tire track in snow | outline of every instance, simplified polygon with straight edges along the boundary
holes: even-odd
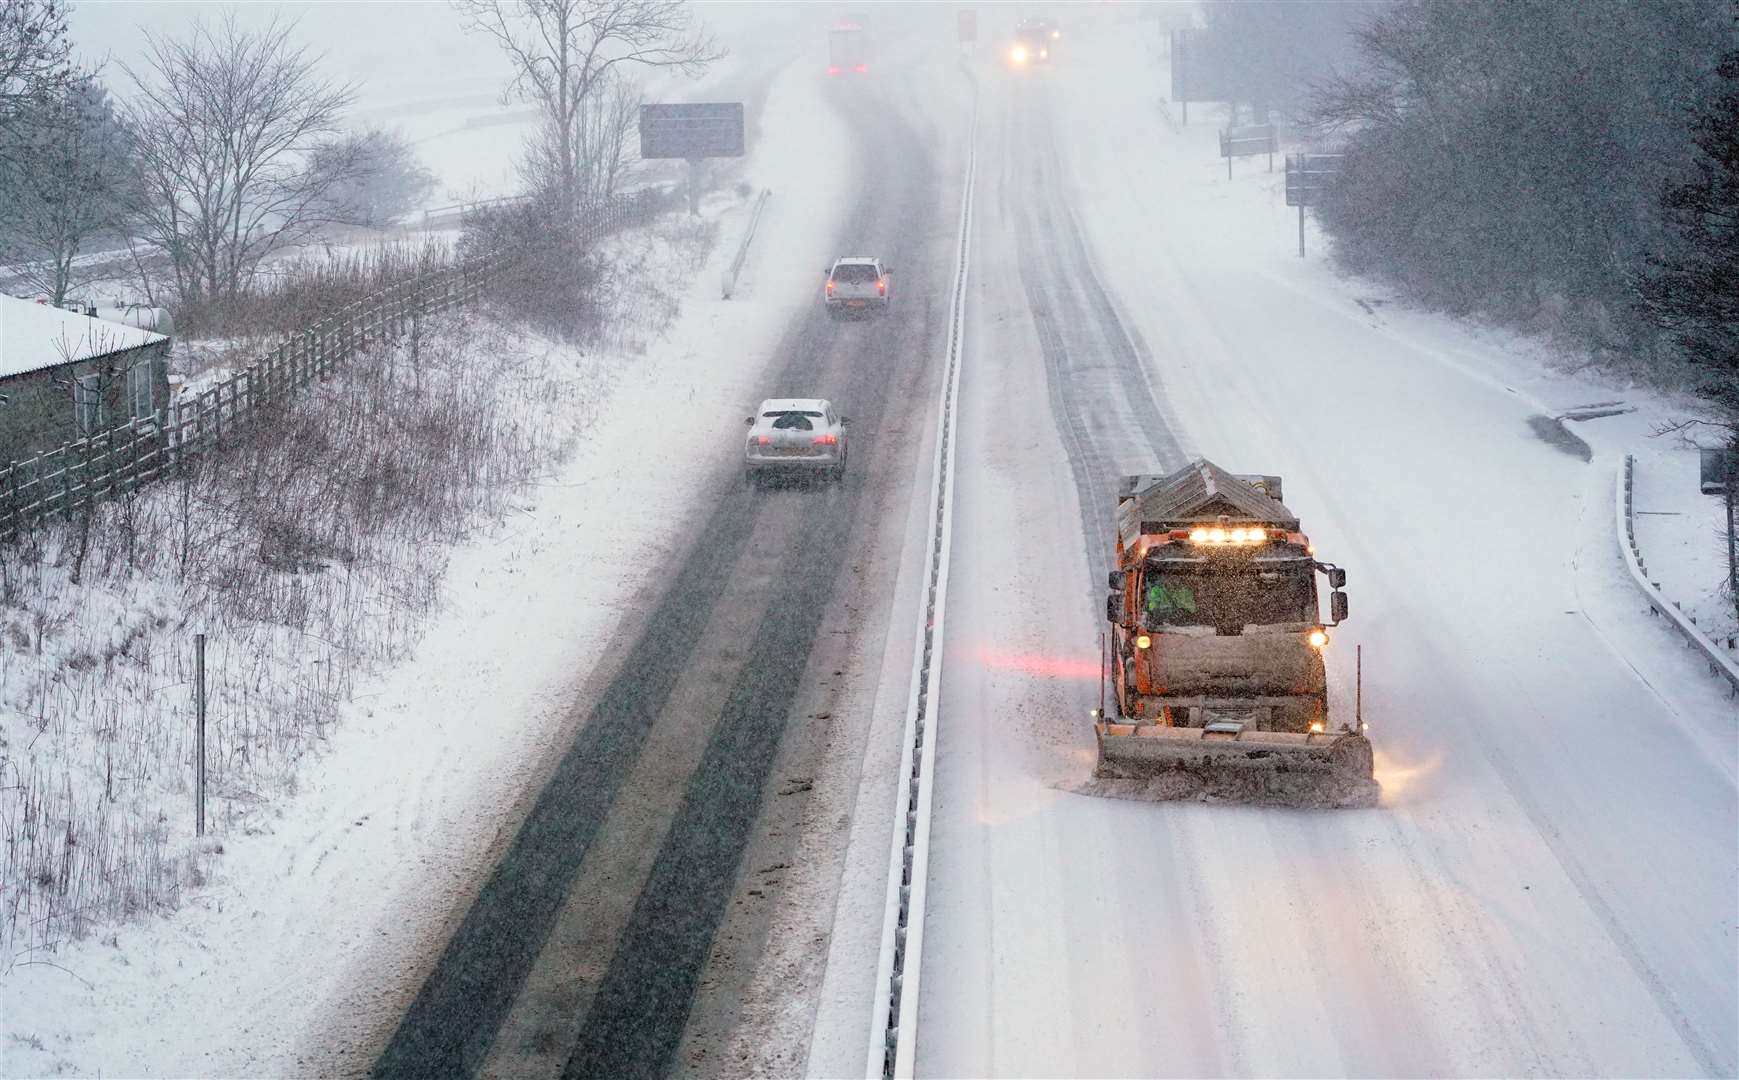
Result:
[[[1190,455],[1181,427],[1174,419],[1162,386],[1155,388],[1149,374],[1154,368],[1143,340],[1129,332],[1099,280],[1059,181],[1060,166],[1041,84],[1023,85],[1004,97],[1008,150],[1004,158],[1004,192],[1015,192],[1012,207],[1019,267],[1044,361],[1052,414],[1065,444],[1078,491],[1087,564],[1099,572],[1109,568],[1109,548],[1101,514],[1125,471],[1169,471],[1182,466]],[[1008,168],[1012,158],[1024,152],[1030,165],[1017,176]],[[1098,606],[1100,572],[1089,585],[1090,598]],[[1129,461],[1131,449],[1141,456]]]

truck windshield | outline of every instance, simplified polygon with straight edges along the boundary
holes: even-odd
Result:
[[[1201,572],[1148,569],[1143,578],[1141,595],[1143,627],[1150,630],[1188,626],[1212,626],[1221,634],[1237,634],[1250,625],[1313,623],[1318,619],[1310,570],[1269,570],[1250,567],[1227,571]]]

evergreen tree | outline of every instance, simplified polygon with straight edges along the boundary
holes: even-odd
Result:
[[[1670,253],[1650,259],[1650,269],[1637,282],[1642,310],[1651,321],[1666,330],[1698,374],[1697,390],[1739,425],[1739,50],[1728,53],[1719,68],[1723,89],[1708,102],[1695,123],[1695,142],[1700,151],[1693,180],[1667,188],[1661,202],[1674,239]]]

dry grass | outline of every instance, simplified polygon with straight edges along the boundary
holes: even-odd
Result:
[[[656,227],[664,257],[613,259],[648,248],[646,231],[607,246],[600,307],[613,314],[590,334],[593,349],[561,345],[478,314],[441,316],[305,392],[287,408],[259,414],[242,434],[170,480],[99,507],[76,521],[47,524],[0,552],[0,967],[37,958],[99,924],[177,906],[185,889],[203,884],[226,839],[262,831],[272,804],[295,792],[299,773],[330,736],[358,679],[402,660],[441,605],[441,584],[449,548],[500,517],[567,454],[637,350],[669,324],[682,280],[671,269],[700,264],[712,230],[668,219]],[[193,839],[193,639],[208,634],[208,834],[204,844]]]

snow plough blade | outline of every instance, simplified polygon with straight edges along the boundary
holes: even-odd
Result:
[[[1227,801],[1298,807],[1368,807],[1376,805],[1381,791],[1375,779],[1370,740],[1354,732],[1312,733],[1232,731],[1099,721],[1096,725],[1099,752],[1095,778],[1087,790],[1092,794],[1151,800]]]

